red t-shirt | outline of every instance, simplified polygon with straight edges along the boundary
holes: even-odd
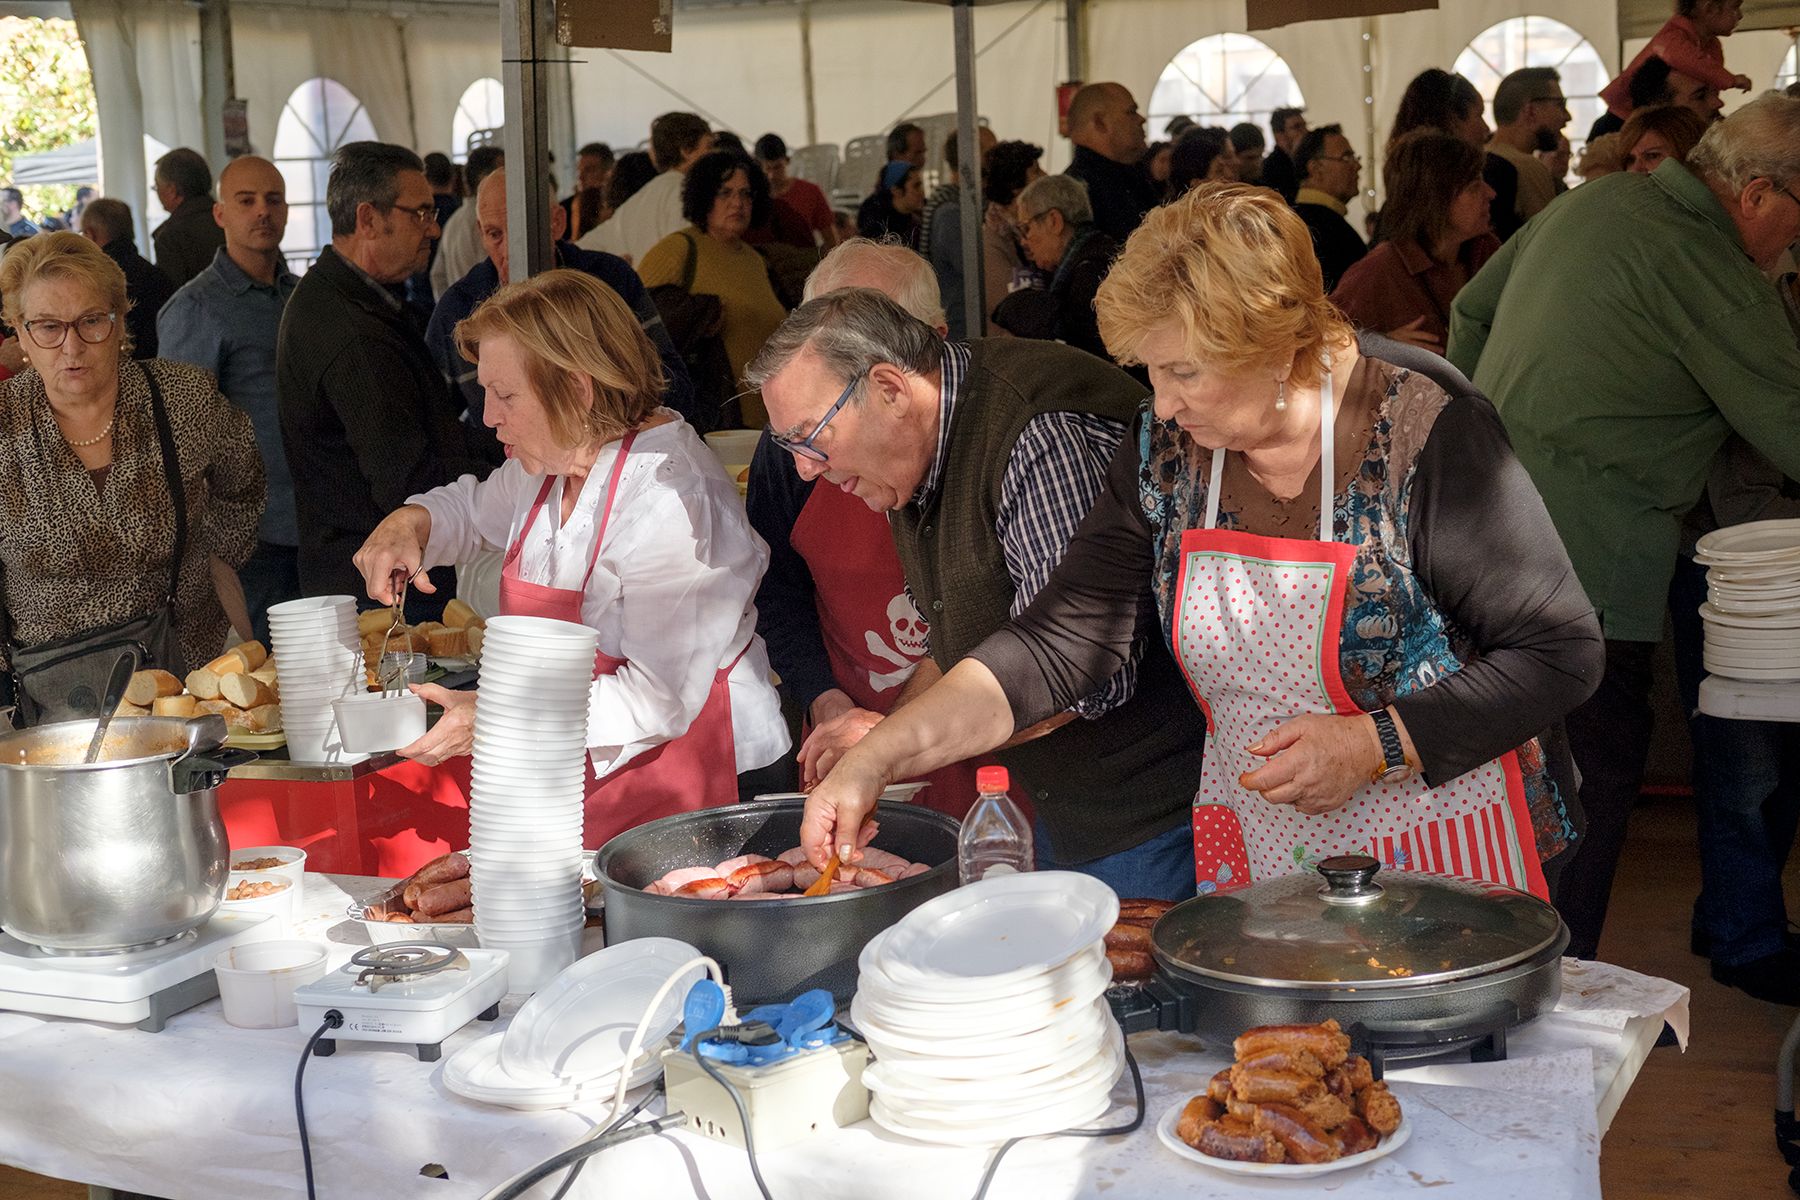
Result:
[[[787,191],[776,202],[786,205],[800,215],[809,229],[821,233],[829,233],[835,228],[835,218],[827,197],[817,185],[804,180],[793,179]]]

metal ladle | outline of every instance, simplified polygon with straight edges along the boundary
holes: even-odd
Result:
[[[105,736],[116,712],[121,704],[132,677],[138,669],[140,658],[135,648],[127,648],[116,661],[108,680],[102,701],[97,725],[83,761],[87,765],[97,762]]]

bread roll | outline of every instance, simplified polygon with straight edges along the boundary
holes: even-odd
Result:
[[[395,612],[392,607],[368,610],[358,615],[357,624],[359,633],[365,637],[371,634],[379,635],[386,632],[394,624]]]
[[[241,649],[235,648],[228,651],[206,664],[204,669],[212,672],[219,676],[223,676],[235,673],[248,672],[251,668],[246,654]]]
[[[227,717],[230,724],[229,717],[239,711],[236,707],[229,702],[222,699],[198,700],[195,705],[195,715],[218,715]]]
[[[480,659],[485,636],[485,626],[474,626],[464,631],[468,648],[468,657],[472,659]]]
[[[157,698],[152,702],[151,714],[158,717],[176,717],[186,719],[199,715],[196,699],[191,695],[177,695]]]
[[[266,704],[249,710],[232,709],[222,714],[228,726],[254,733],[265,733],[275,731],[283,728],[279,704]]]
[[[194,697],[200,700],[217,700],[221,696],[219,675],[210,667],[203,667],[190,672],[186,680],[186,689]]]
[[[261,642],[252,640],[238,645],[234,649],[245,658],[249,671],[253,672],[261,668],[266,662],[268,658],[268,652]]]
[[[469,652],[468,634],[462,629],[442,629],[429,634],[429,654],[434,657],[465,657]]]
[[[183,690],[181,681],[171,673],[157,668],[137,672],[130,678],[125,694],[125,700],[136,707],[149,707],[157,698],[177,695]]]
[[[148,717],[153,715],[150,708],[123,701],[115,713],[115,717]]]
[[[444,626],[455,629],[465,629],[479,620],[478,614],[467,602],[459,598],[454,598],[447,603],[444,612]]]
[[[428,637],[433,632],[453,627],[443,622],[435,621],[425,621],[411,627],[411,631],[415,634]]]
[[[273,691],[279,691],[279,677],[273,661],[267,663],[261,668],[250,673],[251,677],[261,681]]]
[[[250,710],[273,702],[274,694],[266,684],[249,674],[239,673],[224,677],[220,683],[221,697],[241,709]]]

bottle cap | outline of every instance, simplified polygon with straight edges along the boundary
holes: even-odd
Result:
[[[976,780],[978,792],[984,793],[1009,791],[1010,782],[1008,770],[1003,766],[984,766],[977,769]]]

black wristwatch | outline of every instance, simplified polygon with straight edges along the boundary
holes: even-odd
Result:
[[[1391,782],[1405,778],[1411,774],[1413,768],[1406,758],[1398,729],[1391,715],[1384,708],[1369,714],[1376,727],[1384,762],[1371,775],[1371,783]]]

